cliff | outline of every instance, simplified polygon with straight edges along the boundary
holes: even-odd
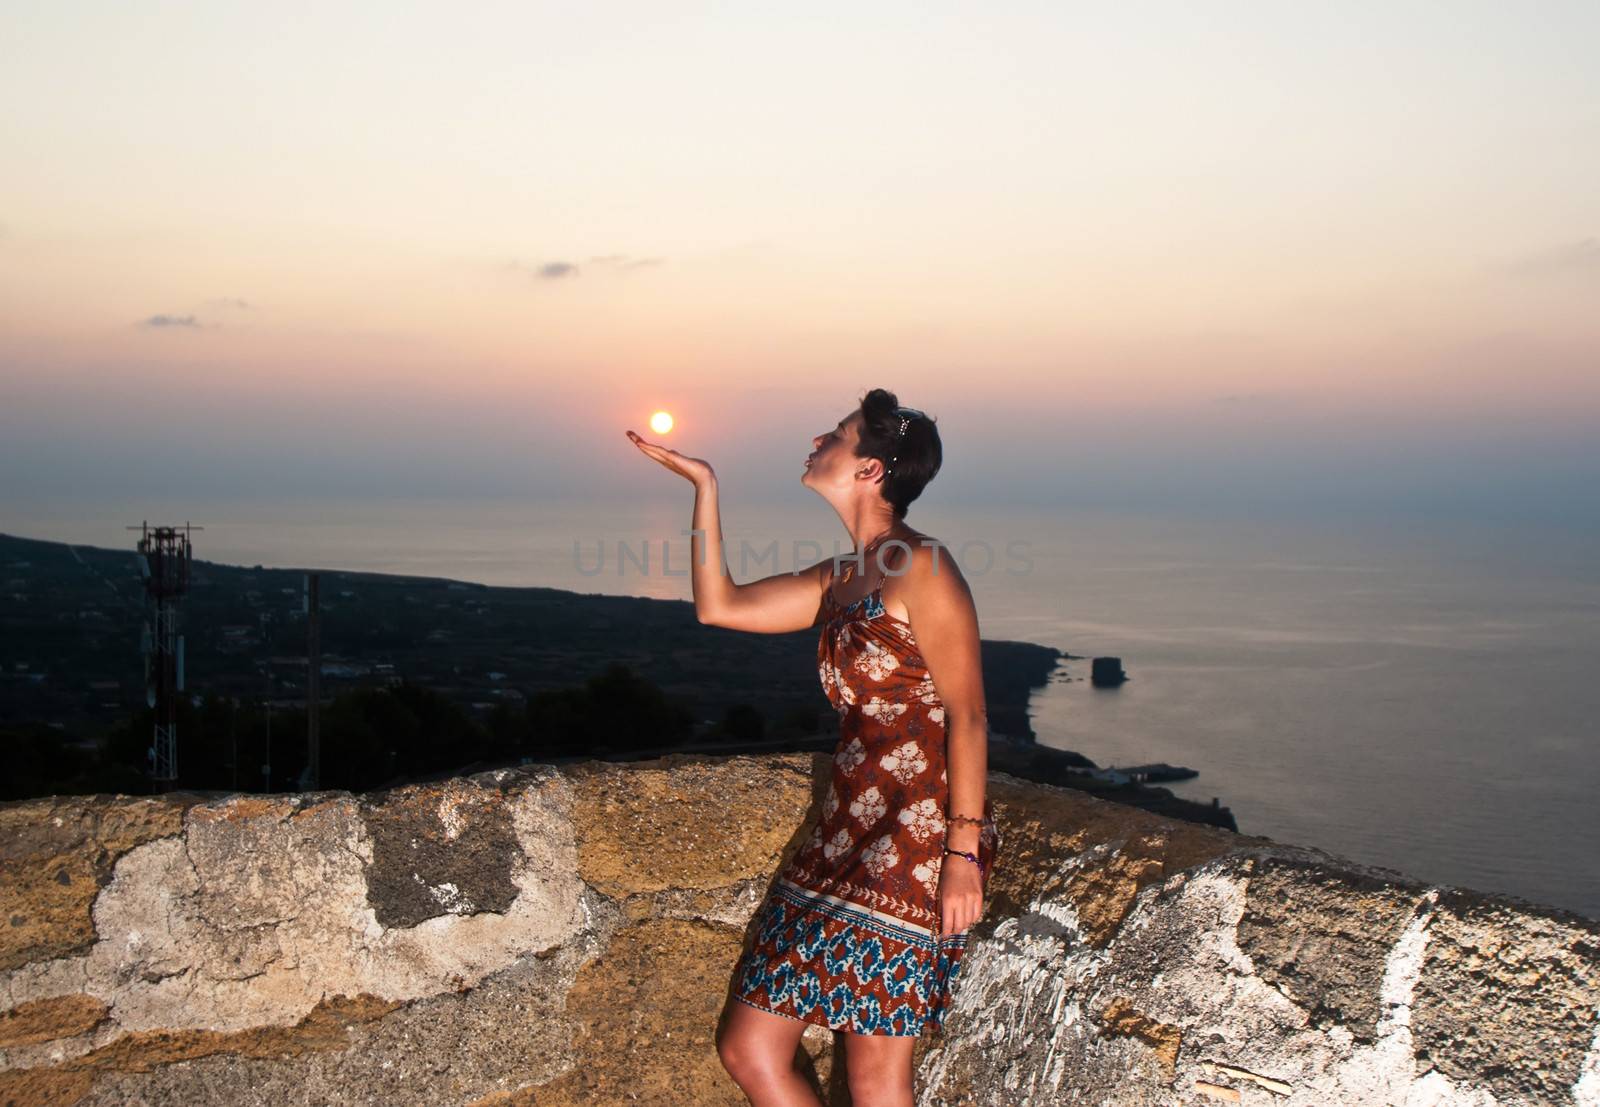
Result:
[[[796,755],[513,769],[365,795],[66,797],[1,805],[0,1101],[17,1104],[426,1103],[431,1104],[742,1103],[712,1049],[716,1019],[751,913],[785,852],[794,847],[827,758]],[[1420,883],[1314,851],[1180,821],[996,774],[990,788],[1006,840],[944,1034],[918,1045],[919,1103],[969,1103],[1600,1104],[1600,923],[1516,900]],[[844,1103],[827,1034],[808,1030],[804,1048],[823,1094]]]

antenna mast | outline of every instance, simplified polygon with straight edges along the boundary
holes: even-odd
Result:
[[[155,712],[154,736],[150,754],[150,770],[154,788],[160,792],[174,787],[177,779],[177,704],[185,688],[184,639],[179,632],[180,603],[189,586],[192,546],[189,532],[203,528],[189,524],[151,527],[147,521],[127,529],[142,531],[137,547],[139,565],[147,597],[149,616],[142,635],[148,704]]]

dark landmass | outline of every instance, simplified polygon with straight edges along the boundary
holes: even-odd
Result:
[[[829,747],[838,722],[816,679],[816,629],[762,636],[699,624],[691,603],[369,573],[321,571],[323,786],[346,787],[328,769],[344,755],[359,782],[381,773],[385,785],[474,764],[595,756],[629,757],[693,746],[711,752]],[[0,726],[34,754],[40,781],[67,774],[72,757],[56,747],[112,749],[112,760],[134,775],[82,776],[89,788],[139,792],[137,764],[150,735],[140,639],[148,614],[134,551],[79,546],[0,535]],[[181,612],[189,695],[179,730],[180,786],[292,789],[304,758],[306,658],[304,570],[230,566],[196,559]],[[1079,755],[1038,746],[1028,714],[1029,699],[1072,654],[1034,643],[985,639],[981,644],[995,768],[1045,782],[1081,787],[1179,817],[1233,827],[1228,810],[1179,800],[1165,790],[1090,778],[1097,767]],[[411,729],[414,751],[387,736]]]
[[[687,601],[584,594],[555,589],[494,587],[432,578],[322,571],[322,689],[324,696],[402,679],[431,688],[480,712],[542,691],[578,685],[618,661],[694,709],[703,726],[712,724],[736,704],[751,704],[772,720],[797,709],[831,713],[816,676],[816,629],[766,636],[701,625]],[[145,700],[140,637],[147,613],[134,553],[0,536],[0,667],[4,673],[0,720],[47,719],[74,728],[117,720]],[[237,567],[196,560],[182,612],[189,689],[233,697],[303,700],[307,668],[304,571]],[[982,647],[991,726],[1002,733],[1033,737],[1027,713],[1028,697],[1068,654],[1034,643],[985,640]]]
[[[1174,766],[1162,762],[1134,766],[1114,767],[1115,771],[1119,772],[1138,782],[1169,781],[1195,778],[1199,775],[1197,771],[1186,767]]]

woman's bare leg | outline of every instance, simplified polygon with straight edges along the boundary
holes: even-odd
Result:
[[[842,1035],[849,1088],[853,1107],[913,1107],[912,1056],[916,1038],[909,1036],[885,1036],[848,1033]]]
[[[804,1026],[802,1022],[756,1008],[736,1000],[728,1000],[728,1015],[718,1039],[718,1052],[724,1066],[754,1107],[820,1107],[820,1103],[805,1080],[793,1066]]]

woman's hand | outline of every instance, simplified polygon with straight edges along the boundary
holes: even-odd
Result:
[[[641,451],[672,471],[686,478],[698,488],[715,480],[715,474],[710,465],[702,459],[686,457],[673,449],[647,442],[630,429],[626,432],[628,436]]]
[[[942,860],[940,868],[939,898],[941,926],[941,937],[961,934],[977,921],[982,915],[983,892],[981,875],[977,866],[967,859],[947,853]]]

